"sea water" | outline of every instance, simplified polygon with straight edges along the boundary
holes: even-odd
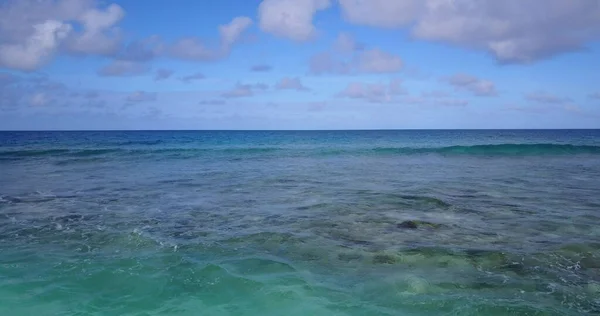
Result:
[[[600,311],[600,130],[497,131],[414,131],[298,131],[14,132],[0,132],[0,315],[446,315],[598,315]]]

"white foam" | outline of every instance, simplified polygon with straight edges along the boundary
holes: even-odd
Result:
[[[49,192],[37,191],[35,191],[35,193],[42,197],[49,198],[53,198],[57,197],[56,195]]]

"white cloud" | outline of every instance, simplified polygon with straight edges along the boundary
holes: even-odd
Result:
[[[120,44],[119,30],[116,25],[124,15],[123,9],[114,3],[104,9],[100,6],[100,2],[95,0],[6,0],[0,7],[0,66],[19,70],[30,71],[35,70],[45,65],[60,51],[82,54],[96,54],[105,55],[116,52]]]
[[[104,10],[100,10],[93,8],[88,10],[81,15],[80,22],[84,26],[84,31],[80,34],[78,34],[69,40],[67,47],[71,52],[84,54],[105,55],[113,54],[120,48],[121,42],[120,43],[119,29],[114,26],[121,21],[125,14],[124,10],[116,4],[112,4]]]
[[[343,59],[326,52],[317,54],[311,57],[309,64],[310,72],[314,74],[324,74],[328,73],[344,75],[360,73],[372,73],[376,74],[393,73],[399,72],[403,66],[403,61],[399,56],[388,53],[376,48],[362,51],[360,51],[354,54],[352,58],[348,59]]]
[[[550,111],[550,110],[554,110],[554,108],[535,106],[536,107],[528,106],[524,106],[512,104],[507,104],[504,108],[504,110],[511,111],[521,112],[532,113],[542,113]]]
[[[282,78],[276,85],[275,88],[279,90],[289,90],[306,91],[311,90],[304,86],[299,78],[284,77],[286,78]]]
[[[341,32],[336,39],[333,45],[334,49],[339,52],[344,53],[351,53],[360,50],[364,49],[364,44],[358,43],[354,37],[350,34],[346,32]]]
[[[413,0],[339,0],[343,15],[347,21],[358,24],[388,28],[408,27],[415,38],[442,42],[488,51],[500,62],[511,63],[526,63],[549,57],[558,54],[581,49],[586,42],[600,39],[600,7],[597,0]]]
[[[49,101],[49,100],[46,94],[42,92],[36,92],[38,93],[34,93],[30,98],[30,105],[35,106],[42,106],[46,105]]]
[[[205,46],[205,45],[200,39],[188,37],[179,40],[170,47],[171,56],[177,58],[186,60],[199,61],[208,61],[218,59],[218,52]]]
[[[378,74],[399,72],[403,67],[403,61],[399,56],[383,51],[378,48],[367,49],[364,45],[356,41],[353,36],[344,32],[337,37],[332,46],[332,52],[324,52],[318,53],[312,56],[309,62],[310,72],[314,74],[326,74],[328,73],[341,75],[345,75],[361,73],[369,73]]]
[[[488,80],[481,79],[464,73],[460,73],[446,79],[446,81],[457,89],[468,91],[477,96],[493,96],[497,95],[496,87],[494,83]]]
[[[460,99],[450,98],[450,95],[429,96],[429,95],[424,94],[419,97],[409,96],[399,99],[397,103],[409,105],[416,105],[430,107],[464,107],[470,104],[468,100]]]
[[[0,42],[3,44],[18,44],[27,41],[36,31],[36,25],[40,25],[51,20],[62,24],[69,24],[66,22],[75,22],[88,10],[94,6],[94,1],[90,0],[4,0],[0,6]]]
[[[357,57],[356,64],[357,62],[357,67],[361,72],[368,73],[394,73],[399,71],[402,69],[403,63],[400,57],[383,51],[377,48],[375,48],[360,53]]]
[[[234,88],[221,94],[222,97],[227,98],[237,98],[254,96],[256,91],[263,91],[268,89],[268,85],[260,83],[256,84],[244,84],[237,82]]]
[[[128,106],[135,103],[155,101],[157,96],[155,93],[140,91],[128,93],[106,90],[100,90],[74,89],[62,83],[45,76],[39,76],[24,75],[9,78],[7,84],[0,84],[0,112],[20,109],[24,110],[30,107],[42,107],[54,111],[60,109],[88,109],[104,111],[105,110],[115,110],[125,101]]]
[[[466,106],[470,103],[466,100],[456,99],[443,99],[441,100],[437,100],[433,102],[437,105],[445,106],[458,107],[460,107]]]
[[[374,103],[385,103],[394,101],[394,96],[405,94],[405,92],[401,85],[401,80],[395,79],[386,84],[380,83],[368,84],[370,83],[353,82],[347,85],[338,95],[339,97],[343,97],[355,99],[362,99]]]
[[[121,32],[118,25],[125,16],[125,11],[121,6],[97,0],[8,0],[0,6],[0,66],[15,69],[29,71],[38,69],[51,61],[56,54],[61,52],[79,55],[98,55],[114,58],[117,65],[122,65],[126,62],[147,62],[158,56],[167,55],[176,58],[194,61],[206,61],[222,59],[228,56],[233,46],[242,39],[242,35],[252,24],[250,17],[236,17],[226,24],[219,26],[219,45],[207,46],[201,39],[194,37],[183,38],[168,46],[164,45],[160,39],[154,36],[143,40],[135,40],[123,47]]]
[[[164,45],[158,36],[150,36],[150,37],[138,40],[134,40],[119,48],[118,52],[114,52],[113,57],[109,64],[98,70],[98,74],[102,76],[135,76],[144,74],[150,71],[149,62],[163,54],[164,50]],[[166,69],[160,69],[156,71],[155,80],[160,80],[169,78],[173,72]]]
[[[228,24],[219,26],[219,30],[221,38],[222,45],[228,50],[232,45],[239,41],[240,37],[247,28],[251,26],[253,22],[250,18],[246,17],[236,17]]]
[[[527,100],[539,103],[552,104],[563,104],[567,103],[571,101],[569,98],[562,97],[546,92],[540,91],[536,91],[538,92],[533,92],[526,95],[524,96]]]
[[[173,75],[174,71],[172,70],[167,69],[163,69],[161,68],[156,71],[154,79],[156,81],[165,80],[169,78]]]
[[[343,17],[348,21],[353,23],[373,26],[390,28],[403,26],[413,21],[423,9],[423,3],[428,0],[338,0],[341,8]]]
[[[353,72],[354,68],[349,61],[341,60],[335,58],[331,53],[327,52],[323,52],[314,55],[310,58],[309,63],[309,71],[313,74],[326,74],[328,73],[345,75]]]
[[[161,56],[164,52],[165,46],[159,36],[151,36],[150,37],[138,40],[134,40],[129,42],[120,49],[115,55],[115,59],[120,60],[140,62],[146,62],[150,61],[155,58]]]
[[[544,105],[529,105],[525,106],[510,104],[506,105],[505,110],[524,112],[532,113],[543,114],[551,112],[563,112],[563,114],[567,114],[583,116],[590,118],[598,117],[595,113],[586,111],[582,108],[576,104],[570,103],[570,100],[557,102],[554,101],[553,96],[548,103],[543,99],[536,102]]]
[[[114,26],[116,24],[124,17],[125,13],[123,9],[119,6],[115,4],[110,4],[105,10],[91,9],[82,14],[80,19],[85,29],[85,32],[93,34],[94,33],[99,33]]]
[[[67,87],[63,84],[52,80],[44,76],[19,76],[12,74],[4,73],[0,73],[0,111],[16,109],[21,107],[36,106],[47,106],[55,103],[59,99],[63,99],[69,95]]]
[[[296,41],[306,41],[315,37],[317,31],[313,23],[313,18],[317,11],[327,9],[331,4],[330,0],[263,0],[258,8],[259,24],[260,28],[265,32],[270,33],[276,36],[290,39]]]
[[[192,81],[201,80],[206,78],[205,75],[199,72],[186,76],[182,77],[181,80],[182,81],[185,83],[191,83]]]
[[[405,90],[402,86],[402,81],[399,79],[391,79],[388,85],[388,90],[390,94],[395,95],[399,95],[404,94],[407,92]]]
[[[27,38],[21,42],[10,44],[0,44],[0,66],[15,69],[29,71],[35,70],[49,61],[54,55],[59,46],[61,41],[65,39],[72,30],[71,26],[58,21],[50,20],[33,26],[34,32]]]
[[[89,90],[87,91],[71,91],[68,95],[68,97],[64,97],[58,100],[60,102],[55,102],[63,107],[67,107],[74,106],[81,108],[92,109],[107,109],[110,103],[107,97],[110,98],[114,97],[114,94],[109,92],[105,91],[101,93],[97,91]]]
[[[233,46],[240,40],[242,35],[252,23],[251,19],[247,17],[235,17],[230,23],[219,26],[220,38],[220,47],[209,47],[201,39],[194,37],[183,38],[175,42],[169,49],[170,55],[175,58],[193,61],[214,61],[228,56]]]
[[[157,94],[143,91],[135,91],[126,97],[127,104],[128,103],[134,103],[149,102],[156,101],[157,97]]]
[[[135,62],[131,61],[119,60],[113,60],[111,63],[105,66],[98,70],[98,74],[101,76],[136,76],[141,75],[147,73],[150,69],[150,67],[142,63]]]

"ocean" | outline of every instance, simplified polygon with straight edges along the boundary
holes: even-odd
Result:
[[[405,131],[186,131],[0,132],[0,315],[512,315],[600,315],[600,130],[471,130],[441,131],[409,130]]]

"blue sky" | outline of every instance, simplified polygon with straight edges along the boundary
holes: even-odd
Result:
[[[600,128],[600,3],[596,0],[288,0],[159,1],[35,0],[9,0],[0,3],[0,130],[13,129],[273,129],[532,128]]]

